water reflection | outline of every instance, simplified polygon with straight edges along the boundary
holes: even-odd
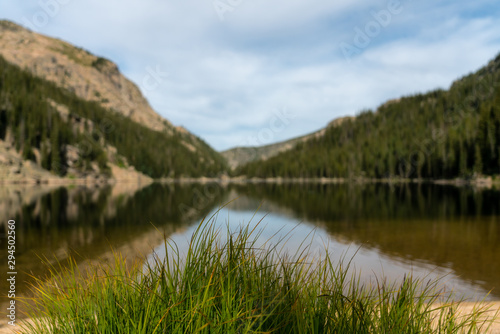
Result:
[[[51,189],[14,187],[2,189],[2,193],[7,195],[0,199],[0,218],[3,223],[0,228],[2,235],[0,249],[1,258],[7,259],[7,240],[5,236],[5,224],[10,219],[16,220],[16,267],[18,271],[16,286],[19,296],[27,292],[27,283],[30,274],[40,277],[48,273],[41,259],[46,257],[53,262],[58,261],[64,264],[64,260],[71,256],[79,262],[83,262],[87,259],[111,259],[113,250],[123,253],[127,260],[145,256],[167,236],[196,222],[220,202],[225,190],[219,186],[209,197],[202,197],[193,204],[193,194],[205,189],[202,185],[184,187],[153,184],[143,189],[126,186],[98,188],[94,189],[81,187]],[[7,282],[3,279],[0,283],[0,291],[7,291]]]
[[[441,266],[426,258],[408,258],[415,254],[403,252],[412,250],[407,247],[402,249],[398,252],[392,252],[392,248],[388,247],[389,251],[377,246],[379,234],[392,234],[392,238],[397,239],[402,237],[381,224],[376,228],[382,229],[371,238],[369,231],[365,231],[367,237],[362,239],[350,237],[349,229],[345,232],[343,228],[331,229],[337,222],[330,220],[314,221],[304,218],[300,219],[293,215],[293,209],[298,206],[279,206],[273,202],[267,201],[259,203],[258,198],[245,196],[242,192],[248,189],[240,189],[240,193],[233,192],[229,196],[234,199],[237,194],[238,199],[221,209],[214,209],[208,216],[213,217],[211,221],[220,231],[219,235],[221,239],[225,239],[227,229],[234,233],[242,227],[249,225],[251,229],[257,228],[259,237],[255,245],[259,247],[280,244],[278,248],[291,255],[300,253],[306,246],[311,257],[317,259],[323,257],[326,249],[334,263],[345,262],[351,262],[350,274],[358,277],[365,286],[375,286],[382,280],[389,282],[397,282],[409,275],[424,280],[438,281],[447,294],[457,299],[482,300],[487,296],[490,288],[483,282],[478,282],[461,276],[450,266]],[[171,237],[181,255],[187,253],[190,238],[197,227],[196,225],[180,233],[176,233]],[[165,257],[165,247],[162,243],[155,251],[155,255],[161,258]],[[485,299],[496,299],[495,295],[490,295]],[[361,221],[358,228],[363,229]],[[438,253],[439,249],[433,248]]]
[[[352,243],[358,245],[409,265],[419,264],[451,270],[457,276],[469,284],[480,287],[487,291],[492,290],[492,296],[500,297],[500,291],[496,291],[500,285],[500,192],[496,190],[481,190],[448,186],[407,184],[403,185],[372,184],[366,185],[310,185],[268,185],[252,186],[238,189],[254,198],[264,199],[278,206],[289,208],[298,218],[324,228],[333,238],[347,244]]]
[[[69,255],[81,258],[107,258],[111,248],[124,253],[128,257],[142,256],[161,243],[163,235],[172,235],[179,240],[187,240],[202,218],[215,212],[220,205],[234,199],[219,215],[218,222],[223,225],[227,222],[235,228],[240,224],[247,224],[257,211],[252,221],[256,223],[267,214],[261,226],[266,226],[263,238],[271,236],[276,232],[286,233],[293,228],[290,248],[295,249],[309,232],[315,228],[314,245],[318,251],[328,242],[333,254],[349,256],[357,251],[355,266],[369,275],[376,271],[396,278],[411,270],[421,274],[449,275],[448,285],[462,292],[482,294],[493,289],[491,297],[500,298],[500,292],[495,290],[500,286],[500,191],[429,185],[389,185],[379,184],[357,185],[276,185],[166,185],[154,184],[145,188],[126,186],[93,189],[77,187],[52,189],[40,188],[4,187],[0,189],[0,248],[0,256],[6,260],[5,222],[13,218],[17,223],[17,244],[18,292],[25,292],[29,273],[39,276],[45,275],[45,269],[38,256],[56,257],[61,262]],[[0,288],[6,292],[6,283],[1,281]]]

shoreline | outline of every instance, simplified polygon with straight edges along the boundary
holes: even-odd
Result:
[[[153,179],[153,182],[163,184],[186,184],[195,183],[204,184],[209,183],[232,184],[370,184],[374,183],[385,184],[425,184],[450,185],[459,187],[464,186],[472,186],[480,188],[491,188],[496,186],[500,186],[500,179],[494,179],[491,177],[472,179],[415,179],[393,178],[378,179],[362,178],[284,178],[280,177],[268,178],[256,178],[258,177],[249,178],[243,177],[211,177],[189,178],[169,178]]]
[[[466,317],[474,311],[480,309],[485,312],[480,317],[479,322],[493,321],[492,322],[489,330],[480,332],[486,334],[500,334],[500,299],[499,301],[479,302],[465,302],[459,303],[457,310],[460,317]],[[14,326],[9,325],[7,319],[0,319],[0,334],[8,334],[19,333],[22,323],[31,321],[31,318],[20,318],[16,320],[16,325]],[[432,305],[437,308],[444,304],[437,303]],[[24,332],[26,334],[30,333]],[[490,318],[494,317],[494,319]]]
[[[39,179],[29,177],[10,179],[4,179],[0,178],[0,185],[19,185],[42,186],[101,186],[121,184],[139,184],[148,185],[153,183],[166,184],[206,184],[210,183],[229,184],[334,184],[429,184],[455,186],[459,187],[468,186],[483,188],[491,188],[500,187],[500,179],[493,179],[492,177],[473,179],[415,179],[393,178],[378,179],[362,178],[289,178],[275,177],[271,178],[221,177],[178,178],[165,178],[153,179],[143,175],[137,175],[136,173],[131,177],[112,177],[98,176],[94,175],[83,178],[52,177]]]
[[[0,185],[15,185],[46,186],[100,186],[133,183],[143,185],[148,185],[154,182],[153,179],[133,169],[124,169],[112,164],[110,167],[111,169],[111,176],[108,176],[100,174],[89,174],[84,177],[60,177],[50,173],[48,171],[42,175],[38,174],[27,173],[23,175],[18,174],[13,177],[2,177],[0,173]]]

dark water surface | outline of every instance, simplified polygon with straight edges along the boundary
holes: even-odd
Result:
[[[221,205],[236,199],[219,212],[216,218],[217,223],[235,228],[242,224],[255,224],[261,220],[262,238],[275,240],[288,233],[287,248],[293,253],[307,236],[313,253],[327,248],[334,259],[354,257],[353,266],[363,279],[368,281],[385,276],[389,279],[398,279],[411,272],[416,276],[432,278],[446,276],[443,282],[448,289],[453,289],[457,294],[475,299],[482,299],[490,291],[489,299],[500,299],[500,191],[434,185],[414,184],[393,185],[381,184],[353,185],[280,185],[274,184],[252,185],[153,185],[140,189],[129,186],[122,186],[94,189],[77,187],[52,189],[27,187],[0,187],[0,257],[2,265],[1,296],[7,295],[7,251],[6,224],[9,219],[16,220],[16,294],[23,295],[28,293],[27,284],[30,274],[39,277],[48,273],[40,258],[45,257],[63,263],[70,255],[82,263],[86,259],[97,259],[109,254],[111,249],[140,248],[145,256],[156,247],[156,253],[162,254],[161,233],[171,237],[182,247],[202,218],[214,214]]]

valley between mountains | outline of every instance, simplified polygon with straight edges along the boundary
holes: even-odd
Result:
[[[176,126],[153,110],[137,86],[123,75],[112,61],[92,54],[67,42],[38,34],[9,21],[0,21],[0,183],[102,183],[130,181],[148,183],[154,180],[191,180],[195,179],[228,180],[232,178],[262,180],[443,180],[451,182],[467,182],[477,180],[490,184],[496,182],[500,169],[500,55],[478,71],[455,81],[448,90],[438,90],[389,101],[375,109],[362,111],[354,117],[335,119],[322,130],[283,142],[260,147],[239,147],[218,153],[203,140],[182,127]]]

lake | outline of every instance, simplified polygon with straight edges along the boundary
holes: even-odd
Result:
[[[7,273],[7,250],[6,227],[8,219],[16,220],[16,268],[18,272],[16,284],[17,296],[29,294],[28,283],[31,275],[42,277],[47,274],[47,266],[41,261],[64,265],[69,256],[74,257],[78,263],[83,264],[89,261],[110,261],[113,249],[128,258],[145,258],[153,252],[161,257],[164,252],[163,235],[172,239],[182,251],[201,220],[210,218],[225,231],[228,225],[231,231],[247,224],[256,225],[261,230],[260,243],[273,243],[285,239],[284,250],[293,254],[305,241],[313,255],[320,256],[326,249],[335,261],[352,260],[351,268],[367,285],[385,277],[389,281],[402,279],[405,274],[433,279],[443,276],[442,285],[446,290],[471,300],[500,300],[500,191],[495,190],[425,184],[374,184],[228,184],[152,185],[141,188],[132,184],[100,188],[68,187],[58,188],[3,186],[0,190],[1,256],[4,260],[4,272]],[[1,294],[6,296],[7,283],[4,278],[0,283]]]

